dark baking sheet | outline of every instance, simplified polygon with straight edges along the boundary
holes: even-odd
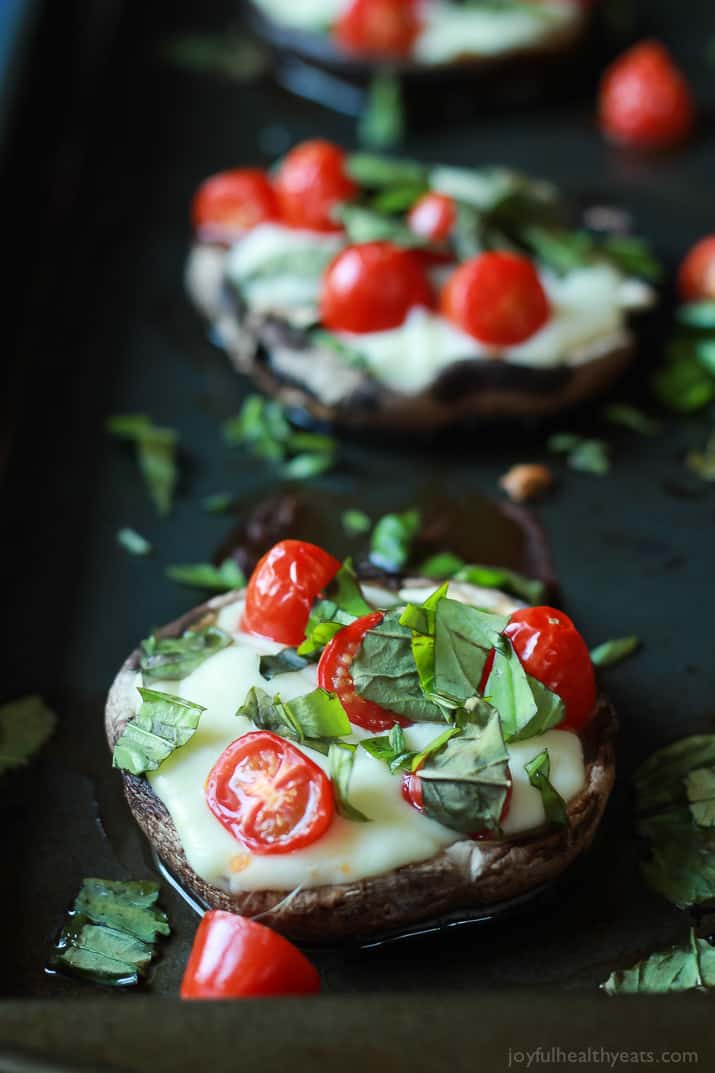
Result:
[[[201,177],[230,164],[272,158],[292,141],[317,134],[350,143],[352,123],[286,95],[267,83],[238,84],[180,71],[162,60],[160,48],[168,33],[223,26],[232,4],[47,4],[3,190],[14,269],[6,326],[12,376],[3,411],[2,588],[6,629],[3,697],[40,691],[61,715],[58,733],[29,769],[0,780],[3,934],[0,993],[8,999],[95,999],[92,987],[42,973],[50,939],[84,875],[149,876],[152,864],[124,805],[104,744],[101,713],[107,685],[125,655],[150,626],[170,620],[199,599],[163,577],[165,564],[205,560],[227,535],[231,521],[199,510],[200,496],[227,488],[248,503],[281,487],[267,468],[222,446],[219,421],[237,411],[245,388],[210,344],[181,291],[189,198]],[[712,726],[713,490],[691,483],[682,466],[683,451],[706,430],[705,420],[669,424],[659,439],[616,435],[616,464],[607,480],[564,471],[559,489],[541,509],[569,608],[591,641],[634,632],[646,640],[642,654],[608,673],[607,685],[622,715],[618,785],[598,845],[567,882],[523,914],[492,925],[372,951],[320,955],[326,993],[383,993],[369,1018],[410,1017],[400,993],[438,993],[445,1008],[459,995],[528,987],[544,1002],[604,1003],[593,988],[612,968],[682,937],[686,919],[643,887],[629,827],[628,774],[652,748],[686,732]],[[405,149],[428,160],[503,162],[551,177],[582,201],[623,204],[672,265],[690,241],[711,228],[715,146],[707,114],[698,141],[678,155],[646,161],[607,148],[595,131],[587,98],[463,126],[422,131]],[[496,492],[497,477],[514,461],[545,458],[543,431],[475,429],[418,444],[346,442],[342,468],[317,486],[372,513],[413,503],[436,487],[453,496]],[[103,434],[108,413],[144,411],[182,433],[182,482],[170,520],[156,519],[129,455]],[[658,27],[688,66],[706,104],[715,102],[703,50],[715,18],[696,5],[642,2],[643,28]],[[151,995],[175,996],[195,921],[192,911],[167,887],[162,895],[174,928],[149,989]],[[640,363],[617,396],[638,399],[667,321],[665,314],[648,328]],[[115,544],[122,525],[134,526],[156,546],[149,559],[132,559]],[[0,1025],[32,1024],[31,1003],[0,1006]],[[589,410],[556,423],[559,429],[596,427]],[[304,1016],[289,1004],[279,1004],[281,1025]],[[339,1034],[324,1038],[325,1054],[338,1047]],[[136,1010],[143,998],[115,997]],[[58,1047],[62,1026],[45,1036]],[[425,1006],[414,1006],[415,1031]]]

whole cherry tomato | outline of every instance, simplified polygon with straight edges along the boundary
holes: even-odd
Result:
[[[192,220],[194,228],[201,240],[230,243],[260,223],[277,219],[279,214],[278,202],[275,192],[267,174],[259,169],[246,168],[224,171],[208,178],[200,185],[192,203]]]
[[[360,649],[365,634],[383,621],[384,613],[376,611],[358,619],[338,632],[326,646],[318,663],[318,683],[320,687],[337,695],[351,723],[372,731],[378,731],[390,728],[396,723],[402,726],[409,725],[409,721],[360,696],[356,691],[350,672],[350,666]]]
[[[432,287],[423,263],[415,253],[384,241],[378,241],[348,247],[336,255],[327,268],[323,278],[323,290],[321,302],[321,320],[330,330],[360,333],[375,332],[395,328],[402,324],[410,310],[417,306],[432,307],[434,299]]]
[[[220,910],[210,910],[204,914],[197,930],[182,981],[180,994],[182,999],[222,999],[317,993],[320,989],[320,980],[317,970],[294,945],[271,929],[248,918]]]
[[[463,263],[447,281],[441,296],[441,310],[444,316],[464,331],[484,343],[499,346],[516,345],[528,339],[546,323],[550,315],[549,301],[534,266],[530,260],[514,253],[493,251],[481,254]]]
[[[325,833],[334,816],[334,800],[331,782],[325,772],[299,749],[282,737],[267,731],[255,731],[242,735],[219,756],[207,779],[205,790],[208,807],[229,833],[254,853],[264,855],[290,852],[313,843]]]
[[[715,235],[709,235],[698,242],[689,252],[682,263],[679,271],[678,280],[679,290],[682,298],[687,302],[692,302],[702,300],[715,300]]]
[[[346,172],[345,154],[342,149],[328,141],[317,139],[304,142],[293,148],[284,158],[275,180],[275,187],[282,219],[289,226],[324,232],[341,231],[341,225],[333,219],[332,213],[336,205],[355,196],[359,189]]]
[[[599,107],[600,125],[605,135],[615,141],[647,149],[669,147],[684,140],[693,129],[695,118],[695,106],[691,90],[684,75],[673,62],[666,48],[659,41],[645,41],[625,52],[608,68],[601,83]]]
[[[299,645],[304,638],[306,625],[315,599],[341,567],[339,561],[315,544],[295,540],[284,540],[275,545],[260,559],[248,583],[241,628],[247,632],[290,646]]]
[[[420,28],[417,0],[352,0],[333,27],[333,35],[338,44],[347,51],[392,57],[404,57],[410,54]]]
[[[456,217],[455,203],[451,197],[435,192],[428,192],[420,197],[408,214],[407,223],[411,230],[422,237],[435,242],[446,240],[449,236],[455,223]]]

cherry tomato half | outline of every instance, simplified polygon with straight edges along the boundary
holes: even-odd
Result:
[[[202,240],[229,243],[260,223],[277,219],[279,214],[278,200],[267,174],[261,170],[247,168],[226,171],[207,178],[199,187],[192,204],[192,219],[195,230]]]
[[[342,149],[330,142],[317,139],[299,144],[288,153],[282,162],[275,181],[275,188],[283,221],[293,227],[328,232],[341,231],[341,225],[332,218],[332,211],[337,204],[350,199],[356,195],[358,188],[346,173],[345,154]]]
[[[416,0],[352,0],[333,27],[333,35],[338,44],[347,51],[385,56],[404,57],[409,55],[420,29]]]
[[[299,645],[304,638],[306,626],[314,600],[341,567],[339,561],[319,547],[310,543],[296,540],[285,540],[278,543],[259,560],[248,583],[241,628],[247,632],[270,639],[288,646]]]
[[[428,192],[419,198],[410,211],[407,218],[408,225],[415,234],[435,242],[446,240],[449,236],[455,223],[456,217],[455,203],[451,197],[435,192]]]
[[[334,799],[330,780],[323,770],[291,743],[267,730],[246,733],[232,743],[220,756],[208,776],[205,791],[208,807],[230,834],[254,853],[264,855],[290,852],[313,843],[327,830],[334,816]]]
[[[180,994],[182,999],[221,999],[317,993],[320,989],[320,979],[316,968],[294,945],[271,929],[248,918],[220,910],[210,910],[204,914],[197,930],[182,981]]]
[[[528,258],[508,252],[493,251],[479,255],[463,263],[448,280],[441,294],[441,310],[444,316],[464,331],[485,343],[500,346],[516,345],[528,339],[546,323],[550,315],[549,301],[533,264]]]
[[[388,729],[397,723],[403,726],[409,725],[409,721],[360,696],[356,691],[350,672],[350,665],[360,649],[365,634],[380,623],[384,617],[383,612],[376,611],[358,619],[338,632],[325,647],[318,664],[318,683],[324,690],[337,694],[351,722],[368,730],[377,731]]]
[[[323,292],[321,302],[321,320],[331,330],[361,333],[374,332],[395,328],[403,323],[410,309],[417,306],[431,307],[434,301],[432,287],[421,259],[412,251],[400,248],[388,242],[378,241],[351,246],[338,253],[328,266],[323,278]]]
[[[689,252],[683,261],[678,274],[678,283],[681,296],[687,303],[702,300],[715,300],[715,235],[709,235],[698,242]]]
[[[510,639],[524,669],[564,701],[566,708],[566,718],[558,727],[578,731],[587,723],[594,711],[596,700],[596,688],[594,671],[587,645],[569,617],[561,611],[549,607],[541,606],[521,609],[513,613],[504,632]]]
[[[402,798],[416,810],[424,812],[422,785],[419,770],[415,772],[405,772],[402,777],[401,788]],[[503,825],[510,808],[513,792],[513,783],[509,772],[510,780],[499,818],[499,824]],[[471,834],[470,837],[475,840],[483,840],[488,838],[494,833],[485,828]]]

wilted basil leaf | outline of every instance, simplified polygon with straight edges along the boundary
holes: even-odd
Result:
[[[169,578],[187,587],[219,592],[225,592],[235,589],[243,588],[246,583],[245,576],[234,559],[227,559],[218,568],[209,563],[203,564],[196,564],[176,565],[167,567],[166,573]]]
[[[613,234],[601,239],[599,245],[599,252],[626,274],[639,277],[652,282],[658,282],[663,276],[663,266],[654,255],[647,242],[637,236]]]
[[[111,416],[107,422],[107,430],[117,437],[133,441],[136,446],[138,463],[151,497],[160,515],[170,512],[174,488],[178,478],[176,459],[177,433],[172,429],[155,426],[148,416],[139,414]]]
[[[544,732],[561,722],[565,716],[565,707],[560,698],[535,679],[527,675],[510,641],[505,639],[505,644],[495,650],[494,663],[485,687],[484,694],[500,715],[506,740],[524,740]]]
[[[346,713],[338,697],[320,688],[287,702],[282,702],[279,697],[270,697],[263,689],[252,687],[236,714],[248,717],[259,729],[268,730],[296,741],[308,743],[310,739],[331,740],[349,735],[352,729]]]
[[[412,630],[400,624],[401,610],[386,612],[382,622],[366,633],[358,653],[351,665],[351,672],[356,691],[367,699],[379,704],[387,710],[415,721],[440,722],[443,718],[443,710],[423,695],[412,649]]]
[[[368,147],[385,149],[397,145],[402,141],[405,131],[405,119],[400,80],[397,74],[385,68],[377,68],[367,91],[365,107],[358,121],[358,141]]]
[[[13,768],[26,765],[30,757],[42,746],[52,733],[56,724],[56,717],[39,695],[29,695],[0,705],[0,774]]]
[[[715,397],[715,379],[699,360],[695,341],[688,339],[677,339],[668,347],[665,364],[651,378],[651,387],[659,401],[668,408],[679,413],[690,413],[701,409],[709,404]]]
[[[330,746],[328,755],[331,779],[332,780],[337,811],[343,818],[355,822],[370,822],[370,818],[351,804],[349,800],[349,787],[355,755],[356,746],[343,743],[335,743]]]
[[[548,749],[545,749],[524,766],[531,785],[540,792],[547,822],[559,826],[568,826],[568,816],[566,806],[563,799],[550,782],[550,761]]]
[[[143,702],[138,711],[128,722],[114,747],[113,766],[138,775],[157,769],[175,750],[188,742],[195,732],[205,707],[176,696],[143,687],[137,687]]]
[[[142,641],[140,663],[144,684],[163,680],[174,681],[184,679],[208,658],[233,643],[230,635],[216,626],[210,626],[196,630],[188,629],[178,638],[152,636]]]
[[[296,648],[285,648],[274,655],[262,655],[259,660],[259,671],[262,677],[268,681],[282,674],[299,671],[315,660],[299,655]]]
[[[614,972],[601,987],[608,995],[627,994],[663,994],[715,987],[715,949],[706,940],[698,938],[691,928],[687,947],[674,947],[667,951],[656,953],[626,970]]]
[[[392,217],[355,203],[344,203],[336,208],[335,213],[336,218],[344,227],[350,242],[356,244],[378,241],[388,241],[405,248],[429,246],[429,241],[409,228],[397,218]]]
[[[147,943],[154,943],[159,935],[168,935],[170,931],[166,913],[155,905],[160,891],[158,884],[151,881],[113,881],[95,878],[89,878],[84,880],[73,909],[81,913],[95,924],[108,926],[126,932]]]
[[[389,572],[399,572],[409,560],[412,542],[419,532],[421,524],[421,518],[418,510],[412,509],[399,514],[388,514],[379,519],[374,528],[371,539],[370,558],[375,565]]]
[[[640,647],[641,641],[637,636],[629,636],[604,642],[591,651],[591,659],[594,665],[601,667],[609,666],[621,661],[636,651]]]
[[[117,542],[127,551],[132,555],[141,556],[146,556],[151,552],[152,547],[148,540],[131,528],[126,527],[119,530],[117,534]]]

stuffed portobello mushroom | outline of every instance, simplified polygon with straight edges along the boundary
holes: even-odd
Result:
[[[503,169],[431,167],[411,161],[345,153],[334,144],[318,140],[295,146],[270,175],[258,169],[239,169],[211,177],[200,188],[192,205],[195,236],[186,271],[187,289],[237,370],[251,376],[267,393],[337,425],[421,432],[468,418],[524,418],[550,415],[604,390],[622,373],[635,352],[629,317],[655,302],[650,280],[658,270],[643,243],[628,235],[568,229],[563,204],[552,186]]]
[[[282,540],[259,561],[246,589],[215,598],[149,638],[126,661],[109,691],[105,729],[131,810],[156,851],[185,887],[209,907],[257,917],[290,937],[311,942],[364,941],[462,910],[488,912],[539,889],[562,873],[592,843],[614,779],[615,716],[609,702],[597,693],[587,646],[566,615],[552,608],[525,606],[502,593],[462,583],[403,579],[396,588],[358,581],[349,560],[341,564],[315,544]]]

